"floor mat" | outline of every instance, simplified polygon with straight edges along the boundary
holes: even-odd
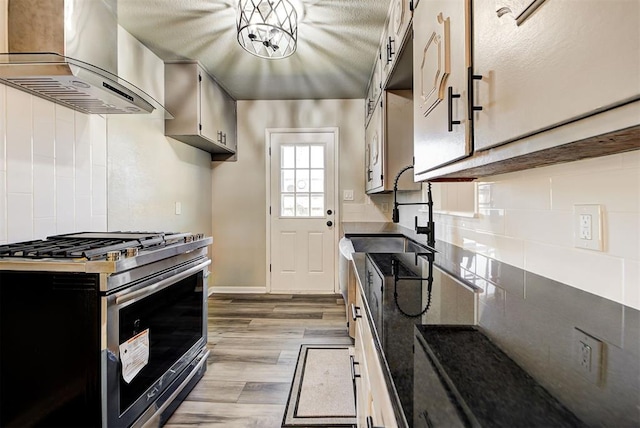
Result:
[[[351,368],[350,347],[343,345],[302,345],[299,354],[283,421],[282,427],[351,427],[356,425],[356,415],[354,386],[351,374]]]

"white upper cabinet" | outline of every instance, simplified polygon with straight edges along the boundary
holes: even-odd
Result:
[[[470,63],[470,13],[468,0],[421,0],[413,14],[413,29],[414,33],[413,46],[414,148],[415,163],[414,172],[416,180],[421,180],[426,172],[455,161],[470,155],[472,136],[468,110],[468,89],[467,80]]]
[[[381,45],[382,67],[382,77],[383,87],[387,81],[398,61],[407,42],[406,38],[410,37],[409,33],[412,17],[411,2],[408,0],[391,0],[386,26],[382,36]]]
[[[382,112],[383,108],[382,101],[378,101],[373,106],[373,111],[369,122],[365,130],[365,157],[365,181],[366,179],[365,188],[366,192],[369,193],[383,188],[383,123]]]
[[[483,108],[474,114],[474,150],[482,150],[507,143],[587,117],[585,126],[594,128],[553,138],[553,144],[567,143],[578,137],[584,138],[639,124],[636,110],[625,118],[613,120],[608,118],[600,123],[590,120],[592,115],[611,110],[640,98],[640,0],[487,0],[473,2],[473,69],[482,79],[475,82],[475,104]]]
[[[376,105],[370,121],[365,130],[366,147],[365,172],[366,183],[365,190],[369,193],[389,192],[393,190],[397,173],[404,167],[413,164],[413,128],[412,117],[413,102],[411,90],[388,90],[383,92],[381,97]],[[398,190],[421,190],[421,183],[415,183],[411,174],[403,174],[398,183]]]
[[[236,146],[236,103],[212,77],[196,62],[165,63],[165,103],[167,109],[175,118],[165,120],[165,135],[169,136],[183,142],[211,153],[212,160],[235,160]]]
[[[382,91],[382,86],[381,75],[382,71],[381,66],[382,62],[382,58],[379,52],[375,62],[371,77],[368,85],[367,98],[365,101],[365,127],[371,118]]]

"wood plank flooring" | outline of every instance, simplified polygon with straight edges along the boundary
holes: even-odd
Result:
[[[207,370],[204,377],[175,412],[166,424],[167,428],[193,427],[262,428],[280,428],[300,346],[304,344],[353,344],[347,332],[344,301],[340,295],[246,295],[215,294],[209,298],[208,346],[211,351],[207,364]]]

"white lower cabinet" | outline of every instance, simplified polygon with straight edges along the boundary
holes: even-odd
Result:
[[[356,305],[361,316],[356,322],[355,345],[355,361],[358,366],[355,370],[360,375],[356,379],[356,396],[357,418],[359,428],[370,428],[375,427],[394,428],[398,427],[389,392],[382,369],[383,365],[377,353],[372,332],[364,308],[364,304],[358,287],[356,294]]]

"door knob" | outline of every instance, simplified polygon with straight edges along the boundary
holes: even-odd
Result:
[[[327,221],[327,226],[331,227],[333,225],[332,221]]]
[[[332,213],[332,210],[328,209],[330,210],[327,210],[327,215],[332,215],[333,211]]]

